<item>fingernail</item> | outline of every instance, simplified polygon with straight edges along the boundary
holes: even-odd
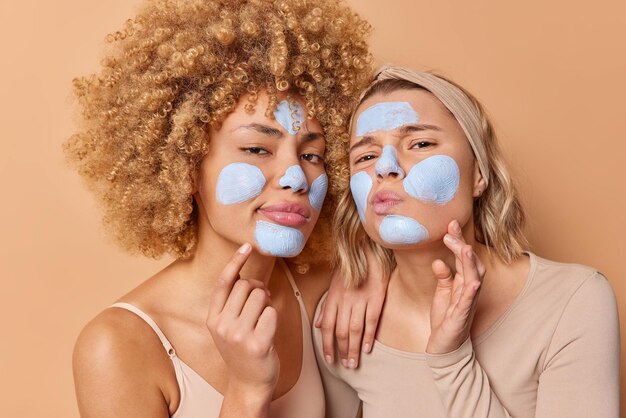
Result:
[[[325,355],[325,359],[327,363],[328,364],[332,364],[333,362],[333,358],[329,355]]]
[[[449,244],[456,244],[458,241],[458,239],[453,236],[449,234],[446,234],[444,237],[444,241]]]
[[[370,353],[371,349],[371,345],[369,343],[365,343],[363,349],[364,352],[366,353]]]
[[[346,359],[342,359],[341,362],[343,366],[343,367],[348,368],[348,361]]]
[[[474,255],[473,251],[468,251],[467,254],[468,259],[473,262],[474,260]]]
[[[350,369],[351,368],[353,369],[356,368],[356,359],[352,358],[350,358],[348,364]]]
[[[459,222],[456,220],[454,220],[453,223],[452,227],[453,231],[457,234],[461,234],[461,230]]]
[[[239,248],[238,252],[241,254],[245,254],[250,250],[251,246],[249,243],[245,243]]]

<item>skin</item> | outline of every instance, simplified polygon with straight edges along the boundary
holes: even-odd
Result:
[[[356,110],[355,119],[366,109],[382,102],[409,102],[419,115],[419,124],[407,125],[388,131],[376,131],[359,138],[352,132],[351,141],[350,166],[352,175],[359,171],[367,171],[374,181],[365,216],[365,230],[370,237],[383,246],[394,250],[397,266],[390,278],[385,302],[375,339],[394,348],[411,352],[446,353],[456,350],[468,338],[479,335],[494,323],[512,303],[522,289],[529,271],[529,259],[524,256],[507,265],[475,239],[473,219],[473,202],[486,188],[470,146],[459,124],[445,107],[429,92],[422,90],[407,90],[401,89],[385,95],[375,94],[363,102]],[[406,174],[413,165],[432,155],[443,154],[453,157],[460,169],[460,184],[454,198],[444,205],[422,202],[412,198],[403,191],[401,174],[392,172],[382,176],[374,174],[374,166],[385,145],[393,145],[398,151],[398,164]],[[383,242],[378,233],[378,227],[385,214],[395,214],[414,217],[428,229],[430,235],[427,241],[411,245],[390,245]],[[391,190],[402,196],[404,200],[383,214],[375,214],[369,202],[378,190]],[[332,349],[332,343],[324,340],[324,351]]]
[[[310,235],[319,213],[311,208],[307,192],[280,186],[279,180],[289,166],[300,165],[310,183],[324,172],[323,157],[325,145],[321,127],[316,120],[307,120],[295,136],[289,134],[277,121],[264,116],[269,97],[261,92],[253,114],[245,111],[246,97],[241,98],[239,104],[218,129],[210,128],[210,150],[201,163],[197,177],[194,197],[199,207],[198,246],[192,258],[176,261],[118,300],[138,306],[156,321],[177,351],[177,355],[224,396],[221,417],[267,417],[270,401],[283,395],[296,383],[301,370],[302,336],[299,306],[285,275],[274,257],[264,255],[254,243],[254,228],[256,220],[269,220],[259,209],[285,201],[298,203],[307,207],[311,214],[304,225],[298,227],[306,237]],[[167,417],[177,410],[180,395],[172,363],[151,328],[131,312],[114,308],[105,310],[86,326],[76,343],[73,360],[76,390],[81,417]],[[245,162],[257,165],[268,180],[260,196],[239,204],[224,206],[214,198],[219,171],[231,162]],[[310,319],[321,293],[327,288],[330,271],[313,265],[307,276],[296,275]]]

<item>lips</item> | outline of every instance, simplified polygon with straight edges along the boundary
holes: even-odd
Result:
[[[278,224],[286,226],[301,226],[308,222],[310,215],[310,210],[305,206],[301,204],[290,202],[284,202],[278,204],[263,206],[257,210],[259,212],[270,220]]]
[[[373,212],[378,215],[385,215],[391,212],[391,211],[396,205],[400,204],[403,200],[399,194],[395,192],[386,190],[381,190],[375,194],[370,202]]]

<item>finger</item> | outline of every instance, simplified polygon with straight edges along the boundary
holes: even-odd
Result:
[[[437,283],[431,307],[431,325],[438,324],[451,306],[451,298],[454,287],[454,281],[451,269],[441,260],[438,259],[433,262],[431,267],[437,279]]]
[[[344,305],[338,311],[336,326],[336,336],[338,353],[344,367],[348,367],[348,359],[349,331],[351,311],[351,306]]]
[[[348,358],[348,368],[356,368],[358,364],[364,327],[366,308],[366,303],[363,303],[352,306],[351,311],[351,315],[349,325]]]
[[[451,289],[453,284],[453,276],[451,270],[446,263],[439,259],[433,261],[431,267],[433,272],[438,281],[437,282],[437,288],[447,288]]]
[[[209,308],[209,317],[218,315],[224,307],[234,284],[239,277],[239,272],[248,258],[251,252],[251,245],[248,243],[244,243],[232,257],[221,272],[214,284],[211,296]]]
[[[324,309],[324,317],[321,323],[322,344],[325,361],[329,364],[333,364],[334,360],[335,346],[334,348],[335,338],[335,331],[337,312],[337,304],[328,302]],[[326,298],[324,302],[326,304]]]
[[[239,317],[239,326],[244,330],[253,330],[255,327],[265,307],[269,306],[270,301],[266,293],[261,288],[255,288],[250,293],[247,299]]]
[[[470,246],[470,249],[466,249],[463,253],[464,256],[463,261],[463,274],[465,282],[458,303],[458,308],[460,312],[468,314],[474,304],[475,306],[475,300],[481,284],[480,276],[475,261],[475,256]]]
[[[461,254],[460,265],[457,271],[454,279],[453,288],[451,307],[454,309],[459,303],[464,292],[467,284],[467,280],[464,275],[466,271],[465,268],[467,264],[468,260],[468,254],[473,254],[473,248],[469,245],[464,245],[460,252]],[[469,268],[467,271],[468,272],[472,271]]]
[[[276,332],[277,326],[277,322],[278,318],[276,309],[271,306],[266,306],[263,310],[257,322],[254,332],[256,338],[263,344],[267,346],[272,346],[274,341],[274,337]]]
[[[323,321],[325,313],[326,307],[326,299],[324,299],[321,304],[319,315],[316,319],[314,325],[317,328],[321,328]]]
[[[384,301],[384,297],[379,299],[370,300],[367,305],[365,317],[365,329],[363,335],[363,351],[366,353],[370,353],[372,349],[374,342],[379,321]]]
[[[461,227],[458,221],[458,220],[455,219],[450,222],[448,226],[448,233],[452,235],[458,239],[464,244],[466,243],[463,236]]]
[[[455,236],[449,233],[444,236],[443,240],[445,245],[451,250],[455,257],[455,267],[457,272],[462,272],[462,251],[465,244],[459,239]]]
[[[239,279],[234,285],[224,307],[220,313],[222,320],[227,321],[231,321],[235,320],[240,316],[245,305],[251,293],[255,289],[265,290],[259,286],[264,286],[262,282],[243,279]]]

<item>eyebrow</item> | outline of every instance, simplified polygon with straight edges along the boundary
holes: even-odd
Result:
[[[251,124],[242,125],[234,130],[243,129],[247,129],[252,130],[265,135],[276,138],[280,138],[283,136],[283,132],[281,130],[265,125],[257,123],[249,123]],[[309,142],[314,141],[320,139],[324,140],[324,135],[320,132],[313,131],[311,132],[307,132],[301,135],[300,138],[303,142]]]
[[[408,125],[405,125],[397,129],[399,134],[399,136],[403,137],[412,133],[415,132],[430,130],[437,131],[441,131],[441,128],[435,125],[423,124],[412,124]],[[364,135],[362,139],[353,144],[348,151],[351,152],[356,148],[372,144],[374,141],[374,137],[368,135]]]
[[[256,123],[249,124],[243,125],[234,130],[243,129],[247,129],[255,131],[264,135],[270,136],[272,137],[279,138],[283,135],[281,131],[275,128],[269,126]]]

